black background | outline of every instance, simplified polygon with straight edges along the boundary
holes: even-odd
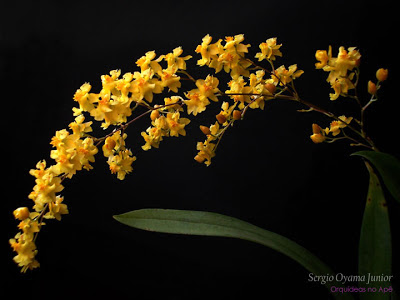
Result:
[[[306,73],[296,83],[303,98],[336,112],[355,111],[356,105],[344,99],[329,101],[330,86],[325,80],[328,74],[314,68],[316,50],[332,45],[335,55],[339,46],[358,46],[362,55],[360,93],[366,98],[366,84],[380,67],[389,68],[390,75],[381,92],[382,100],[373,104],[367,115],[368,131],[381,149],[399,157],[398,136],[398,86],[394,62],[398,60],[397,32],[394,1],[240,1],[202,2],[100,1],[23,1],[4,4],[1,22],[1,58],[3,172],[7,181],[3,183],[2,236],[1,248],[6,250],[1,268],[7,273],[4,295],[10,291],[17,296],[90,299],[103,296],[113,299],[265,299],[273,294],[276,299],[329,299],[329,293],[321,284],[308,282],[308,272],[285,256],[257,244],[225,238],[179,236],[146,232],[129,228],[113,220],[112,215],[143,208],[168,208],[213,211],[236,217],[288,237],[309,249],[339,273],[357,275],[357,244],[368,183],[368,174],[361,159],[348,156],[356,150],[345,143],[314,145],[309,138],[312,123],[328,126],[329,120],[316,113],[298,113],[299,105],[282,101],[270,101],[264,110],[250,110],[243,122],[238,122],[225,135],[211,166],[207,168],[194,161],[196,142],[205,139],[197,126],[215,123],[214,116],[221,104],[215,104],[188,125],[186,137],[165,139],[158,150],[142,151],[143,138],[139,134],[150,125],[147,117],[129,128],[127,142],[138,159],[133,165],[135,171],[122,182],[110,174],[104,158],[98,153],[92,172],[83,171],[65,182],[64,198],[71,212],[60,222],[48,220],[37,241],[41,268],[22,275],[12,260],[13,255],[7,240],[15,235],[17,222],[13,219],[12,210],[20,206],[30,206],[29,194],[35,182],[28,172],[40,160],[45,159],[50,163],[50,140],[55,131],[66,127],[72,120],[73,95],[83,82],[91,82],[94,91],[101,89],[100,76],[114,69],[122,69],[122,73],[138,70],[134,62],[150,49],[164,55],[181,45],[185,54],[194,56],[188,65],[199,78],[204,78],[211,70],[194,66],[199,56],[193,51],[207,33],[216,39],[242,33],[253,57],[259,50],[257,45],[270,37],[278,37],[284,57],[276,63],[288,65],[295,63]],[[389,201],[394,238],[399,236],[398,206]],[[394,239],[393,271],[399,284],[398,240]],[[222,78],[220,88],[225,88]]]

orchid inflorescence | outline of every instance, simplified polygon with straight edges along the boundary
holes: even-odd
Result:
[[[205,36],[194,51],[202,57],[196,63],[214,70],[203,79],[196,79],[188,72],[186,63],[192,56],[182,56],[183,50],[179,46],[168,54],[157,56],[155,51],[150,51],[136,61],[139,71],[125,73],[121,77],[121,70],[112,70],[109,74],[101,76],[102,89],[98,92],[92,92],[92,86],[85,82],[72,97],[79,106],[73,108],[74,121],[67,128],[56,132],[50,143],[54,147],[49,156],[55,161],[50,165],[44,160],[38,162],[35,169],[30,170],[30,174],[35,177],[35,185],[28,197],[34,202],[32,213],[26,206],[14,210],[14,217],[20,221],[18,227],[21,231],[9,242],[17,254],[13,260],[25,271],[39,266],[36,256],[38,251],[35,242],[45,219],[61,219],[62,215],[68,214],[68,209],[61,194],[64,180],[70,178],[83,169],[91,170],[100,146],[112,174],[122,181],[132,170],[132,164],[136,158],[126,144],[128,127],[137,120],[148,115],[150,124],[141,134],[144,141],[142,149],[146,151],[159,146],[163,138],[185,136],[185,128],[190,122],[189,115],[194,117],[203,112],[211,102],[218,102],[223,98],[221,109],[210,126],[201,125],[200,130],[205,134],[205,140],[197,143],[198,153],[193,157],[196,161],[209,166],[216,154],[217,148],[225,132],[244,117],[248,109],[264,109],[266,102],[273,99],[292,100],[304,104],[309,110],[322,113],[333,119],[329,127],[323,128],[316,124],[312,125],[311,139],[314,143],[331,142],[345,138],[354,145],[377,149],[364,130],[364,110],[377,99],[377,92],[388,75],[387,69],[377,70],[377,83],[369,82],[367,88],[372,97],[367,104],[362,105],[357,93],[349,94],[357,87],[359,80],[360,53],[357,49],[340,47],[338,56],[333,58],[332,49],[316,51],[316,68],[329,72],[327,80],[334,92],[329,95],[331,101],[342,97],[354,98],[361,107],[360,119],[353,116],[337,116],[330,112],[300,98],[293,82],[304,73],[295,65],[275,67],[276,58],[283,56],[276,38],[270,38],[260,44],[254,60],[247,57],[251,44],[244,44],[244,34],[222,38],[213,43],[210,35]],[[100,122],[104,131],[112,127],[109,133],[101,137],[91,136],[93,121],[85,121],[88,117]],[[216,75],[223,70],[231,77],[224,89]],[[193,83],[193,89],[180,93],[183,80]],[[158,95],[166,90],[170,93],[161,103],[153,104]],[[135,115],[139,107],[145,111]],[[344,131],[346,127],[353,135]],[[265,61],[267,66],[260,65]]]

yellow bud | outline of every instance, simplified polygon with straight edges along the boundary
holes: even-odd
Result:
[[[266,85],[265,83],[265,88],[272,94],[275,92],[276,88],[276,86],[275,85],[271,83],[267,83]]]
[[[317,124],[313,123],[315,124],[312,124],[312,130],[314,134],[322,132],[321,131],[321,127]]]
[[[216,117],[219,123],[222,124],[226,122],[226,118],[223,114],[219,113],[221,114],[216,115]]]
[[[157,110],[153,110],[150,115],[151,120],[153,121],[157,119],[160,115],[159,111]]]
[[[30,213],[28,208],[26,207],[21,207],[17,209],[13,212],[15,218],[20,220],[24,220],[29,217],[29,213]]]
[[[207,135],[211,134],[210,129],[207,127],[202,125],[201,124],[200,129],[205,135]]]
[[[310,136],[311,140],[315,143],[321,143],[325,141],[325,136],[324,136],[321,134],[314,134]]]
[[[377,91],[377,89],[376,84],[371,81],[369,81],[368,84],[368,93],[372,95],[375,95]]]
[[[237,110],[234,110],[233,113],[233,118],[234,120],[238,120],[241,119],[242,115],[241,111]]]
[[[205,158],[205,157],[198,155],[197,154],[194,158],[197,162],[202,163],[204,162]]]
[[[376,78],[380,81],[385,81],[387,79],[388,75],[388,70],[386,69],[381,68],[377,70],[376,74]]]
[[[320,126],[319,125],[314,123],[312,126],[313,135],[310,136],[311,140],[315,143],[320,143],[324,142],[326,138],[325,137],[323,133],[322,135],[322,130]]]

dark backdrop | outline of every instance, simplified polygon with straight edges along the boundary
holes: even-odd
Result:
[[[72,120],[73,94],[84,82],[91,82],[95,91],[100,89],[100,76],[114,69],[122,69],[122,73],[138,70],[134,62],[147,51],[154,50],[160,55],[182,45],[185,55],[194,55],[189,65],[194,68],[198,55],[193,51],[207,32],[216,39],[243,33],[253,55],[259,50],[257,45],[270,37],[278,37],[285,57],[276,63],[296,64],[306,72],[296,83],[303,98],[335,111],[357,108],[340,99],[333,103],[327,98],[330,88],[325,79],[327,74],[314,68],[316,50],[332,46],[336,54],[339,46],[358,46],[362,54],[361,87],[365,85],[379,67],[390,68],[390,76],[382,91],[382,99],[373,105],[367,115],[368,131],[381,149],[398,156],[398,89],[394,62],[397,58],[397,32],[393,1],[228,1],[215,2],[163,1],[116,1],[26,1],[3,4],[1,24],[1,55],[0,59],[3,117],[3,170],[6,180],[3,186],[2,232],[3,268],[7,273],[6,288],[18,296],[90,299],[104,295],[112,299],[265,299],[274,294],[274,299],[329,299],[329,294],[322,285],[308,282],[308,272],[285,256],[257,244],[224,238],[179,236],[145,232],[124,226],[113,220],[112,215],[140,208],[169,208],[213,211],[236,217],[286,236],[306,247],[338,272],[350,275],[357,275],[357,244],[368,183],[368,174],[361,160],[348,155],[355,150],[344,143],[315,145],[309,139],[313,121],[327,126],[329,120],[315,113],[303,114],[295,112],[302,106],[282,101],[271,101],[264,110],[248,111],[245,121],[236,123],[225,135],[211,166],[207,168],[194,161],[196,143],[204,138],[197,126],[214,122],[210,112],[219,110],[221,104],[214,104],[187,127],[187,136],[182,138],[165,138],[158,150],[142,151],[140,132],[147,128],[148,120],[142,120],[128,130],[128,144],[139,159],[133,164],[134,172],[121,182],[109,173],[105,159],[98,153],[93,172],[83,171],[65,183],[64,197],[71,213],[60,222],[48,220],[37,241],[41,268],[21,275],[13,261],[7,240],[17,232],[11,211],[20,206],[30,206],[29,194],[35,182],[28,172],[41,159],[49,161],[50,141],[55,131],[66,127]],[[390,205],[394,236],[398,235],[398,205]],[[398,244],[394,243],[394,271],[399,281]],[[203,68],[198,75],[205,77],[209,70]]]

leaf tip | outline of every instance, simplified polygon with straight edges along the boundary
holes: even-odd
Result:
[[[115,218],[115,220],[120,222],[121,220],[121,215],[114,215],[112,216],[114,220]]]

